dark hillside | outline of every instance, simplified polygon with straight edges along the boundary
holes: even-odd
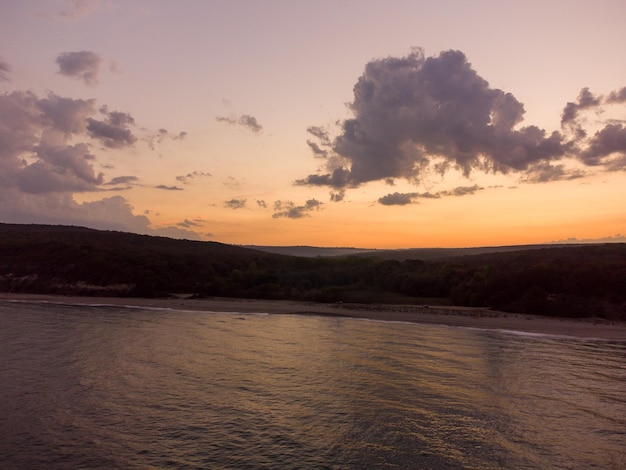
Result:
[[[101,231],[79,227],[0,224],[0,289],[7,291],[40,292],[73,294],[157,296],[170,292],[195,292],[211,279],[221,276],[229,276],[234,269],[248,269],[250,263],[255,262],[260,265],[270,264],[275,256],[256,251],[213,242],[202,242],[156,237],[111,231]]]
[[[206,296],[306,300],[324,302],[428,304],[443,303],[553,316],[582,317],[592,316],[626,320],[626,244],[583,245],[510,250],[429,260],[417,259],[382,259],[376,256],[318,257],[299,257],[275,254],[212,242],[188,241],[74,227],[0,224],[0,291],[80,295],[144,296],[150,297],[184,293]],[[451,250],[455,254],[467,252]]]

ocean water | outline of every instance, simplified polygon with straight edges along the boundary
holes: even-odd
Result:
[[[429,325],[381,322],[329,317],[196,312],[103,306],[0,302],[0,468],[72,468],[349,469],[374,468],[439,469],[444,468],[493,469],[626,469],[626,342],[517,334]]]

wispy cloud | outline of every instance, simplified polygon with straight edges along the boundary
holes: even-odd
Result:
[[[484,189],[484,188],[477,185],[471,186],[460,186],[450,190],[439,191],[434,193],[428,192],[421,193],[417,192],[403,193],[396,192],[388,194],[379,198],[378,203],[389,206],[394,205],[406,205],[414,203],[418,199],[438,199],[443,197],[454,196],[458,197],[473,194]]]
[[[183,175],[176,176],[176,180],[182,183],[183,184],[191,184],[192,181],[198,179],[210,177],[213,175],[209,174],[211,173],[198,171],[194,171]]]
[[[10,80],[9,76],[11,72],[11,68],[8,63],[4,62],[5,61],[0,60],[0,81],[10,81]]]
[[[235,125],[240,126],[255,133],[260,133],[263,128],[259,123],[255,117],[245,114],[238,117],[234,116],[225,117],[223,116],[217,116],[216,119],[219,122],[223,122],[231,125]]]

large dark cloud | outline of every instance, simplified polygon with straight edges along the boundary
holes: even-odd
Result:
[[[105,143],[105,147],[117,147],[134,142],[134,135],[123,132],[134,122],[130,115],[116,111],[110,112],[106,107],[96,110],[95,100],[69,99],[50,93],[43,97],[27,91],[16,91],[0,95],[0,221],[16,223],[43,223],[80,225],[96,228],[121,230],[139,233],[164,234],[187,238],[198,238],[197,234],[174,227],[161,231],[151,229],[149,220],[144,216],[133,214],[131,205],[121,195],[79,204],[73,198],[75,193],[111,189],[110,185],[135,183],[137,179],[132,176],[117,177],[105,184],[103,174],[94,170],[98,158],[92,151],[93,138]],[[104,121],[96,121],[93,116],[104,115]],[[94,126],[94,122],[107,124],[103,127]]]
[[[67,52],[59,54],[56,59],[56,62],[59,66],[59,74],[82,81],[89,86],[95,86],[98,82],[98,76],[100,67],[102,63],[102,59],[97,53],[90,51],[80,51],[78,52]]]
[[[336,189],[355,187],[371,181],[391,181],[401,177],[417,184],[433,171],[443,174],[452,169],[460,170],[466,177],[475,171],[509,173],[536,173],[538,169],[566,157],[577,158],[589,165],[599,161],[606,169],[615,168],[618,157],[607,159],[608,153],[624,152],[621,127],[607,127],[589,140],[581,125],[580,114],[586,110],[597,110],[605,104],[626,103],[626,87],[605,97],[595,95],[584,87],[576,101],[567,104],[562,115],[563,132],[548,132],[533,125],[522,126],[524,107],[512,94],[490,86],[472,67],[462,52],[450,50],[426,59],[421,49],[414,49],[407,57],[391,57],[370,61],[354,87],[354,100],[349,104],[353,117],[340,122],[340,132],[333,140],[322,127],[308,127],[307,132],[316,139],[306,140],[315,156],[325,158],[325,166],[318,172],[295,182],[300,185],[330,186]]]
[[[78,137],[86,131],[85,118],[95,111],[93,102],[89,101],[61,98],[53,94],[41,99],[31,92],[17,91],[0,96],[0,166],[1,172],[0,181],[5,188],[18,187],[21,191],[29,193],[43,193],[55,191],[87,191],[96,189],[103,181],[102,175],[95,173],[93,166],[94,158],[87,143],[70,143],[71,138]]]

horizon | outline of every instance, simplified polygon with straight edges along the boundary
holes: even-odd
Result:
[[[183,7],[170,1],[70,0],[55,2],[27,0],[0,5],[0,164],[0,222],[75,226],[237,245],[335,247],[365,249],[460,248],[626,241],[626,94],[626,62],[619,60],[626,33],[620,21],[626,14],[623,1],[571,2],[568,7],[534,0],[505,3],[445,1],[434,2],[320,1],[187,1]]]

